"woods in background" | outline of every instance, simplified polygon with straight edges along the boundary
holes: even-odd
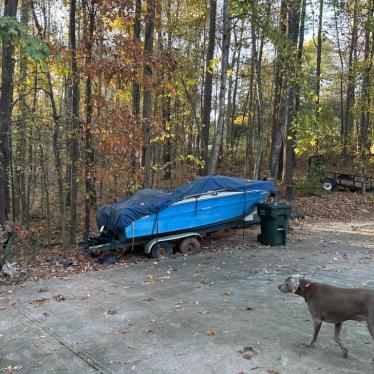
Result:
[[[173,187],[196,175],[220,173],[255,178],[269,176],[291,188],[304,173],[297,169],[297,161],[319,153],[339,160],[363,175],[373,163],[374,143],[373,104],[374,0],[282,0],[278,1],[262,0],[111,0],[6,0],[1,3],[0,32],[1,46],[0,143],[0,225],[9,220],[45,231],[49,241],[55,234],[55,226],[64,245],[76,244],[78,232],[88,236],[97,206],[142,188]]]

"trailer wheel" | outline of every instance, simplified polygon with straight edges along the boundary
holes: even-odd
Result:
[[[334,180],[330,178],[326,178],[322,180],[322,186],[324,190],[330,192],[334,189],[336,185]]]
[[[151,254],[153,258],[158,259],[160,259],[162,257],[168,257],[172,255],[173,253],[173,247],[172,243],[167,241],[163,241],[155,244],[154,245],[151,250]]]
[[[182,240],[179,245],[179,249],[182,254],[195,254],[200,252],[201,250],[201,244],[199,240],[195,237],[189,237]]]

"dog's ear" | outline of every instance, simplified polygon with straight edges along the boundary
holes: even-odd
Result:
[[[300,277],[298,276],[292,276],[290,279],[290,283],[292,292],[295,293],[299,287],[300,283]]]

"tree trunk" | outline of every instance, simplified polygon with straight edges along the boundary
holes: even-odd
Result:
[[[60,118],[58,114],[54,97],[51,74],[48,70],[46,74],[47,78],[53,119],[54,121],[53,144],[53,151],[55,162],[55,166],[57,177],[58,192],[59,212],[60,228],[63,245],[66,248],[68,245],[68,239],[66,233],[66,225],[65,206],[64,183],[63,173],[62,168],[63,168],[61,155],[60,138],[60,128],[61,124],[60,122]]]
[[[320,106],[320,97],[321,75],[321,69],[322,47],[322,36],[323,14],[324,0],[320,0],[319,9],[319,19],[317,39],[317,45],[316,68],[316,84],[315,91],[316,99],[315,120],[315,124],[316,134],[319,127],[319,120],[321,107]],[[317,140],[317,154],[318,152],[318,138]]]
[[[133,29],[134,35],[133,34],[134,41],[140,45],[141,39],[141,0],[135,0],[135,16],[134,25]],[[140,113],[140,86],[137,81],[133,81],[132,86],[132,113],[138,121]],[[139,168],[138,161],[136,155],[136,153],[133,149],[131,152],[131,163],[132,171],[135,172]],[[140,70],[140,66],[136,66],[136,74]]]
[[[255,62],[253,56],[251,56],[251,62],[249,82],[249,88],[246,99],[245,103],[245,107],[243,111],[243,122],[246,110],[247,112],[247,102],[248,104],[247,132],[246,137],[246,152],[245,167],[245,171],[244,175],[248,177],[248,171],[252,169],[253,164],[254,148],[254,134],[255,136],[254,128],[255,122],[254,111],[254,101],[255,87],[254,83],[255,75]]]
[[[349,52],[348,71],[348,77],[346,101],[345,124],[345,133],[343,137],[343,156],[347,156],[348,137],[352,134],[354,127],[354,117],[352,112],[355,102],[355,79],[354,64],[356,57],[357,46],[358,36],[358,17],[359,13],[358,8],[358,0],[354,0],[353,18],[353,22],[351,36],[351,40]]]
[[[374,32],[370,30],[373,24],[374,1],[370,1],[367,12],[367,18],[365,26],[365,45],[364,56],[362,81],[361,104],[360,129],[360,159],[361,173],[362,179],[365,175],[366,165],[366,153],[368,145],[369,112],[372,104],[370,88],[372,84],[373,76],[374,39]],[[363,182],[362,193],[366,193],[366,186]],[[370,37],[372,33],[372,39]]]
[[[71,126],[72,130],[71,151],[71,196],[70,211],[71,215],[70,224],[70,245],[76,245],[77,220],[77,208],[78,186],[78,170],[79,148],[79,133],[80,129],[79,120],[79,81],[77,60],[76,53],[76,0],[70,0],[69,31],[69,35],[71,59],[72,81],[72,105]]]
[[[334,15],[335,26],[337,43],[338,48],[338,52],[340,64],[340,75],[339,79],[340,83],[340,94],[339,92],[340,100],[340,133],[342,145],[342,148],[344,148],[345,140],[345,129],[344,106],[344,94],[343,90],[344,72],[344,62],[343,57],[340,40],[340,33],[338,27],[338,15],[336,9],[336,3],[337,2],[333,1]]]
[[[205,75],[204,90],[204,101],[202,117],[202,156],[205,163],[205,167],[204,172],[206,172],[208,163],[208,148],[209,140],[210,122],[211,110],[212,94],[213,72],[212,63],[214,55],[215,44],[216,26],[217,0],[210,0],[209,25],[209,30],[208,45],[206,59]]]
[[[47,222],[51,222],[50,200],[49,183],[48,172],[48,168],[46,164],[44,148],[43,142],[41,136],[40,132],[39,135],[39,145],[40,161],[40,165],[42,172],[42,187],[45,193],[44,196],[45,209],[46,213]],[[50,244],[51,236],[51,226],[49,223],[47,226],[47,240],[48,244]]]
[[[253,176],[257,180],[260,176],[260,168],[262,160],[264,150],[265,142],[265,132],[264,109],[264,102],[262,82],[261,69],[261,54],[257,52],[256,19],[258,16],[257,4],[257,0],[253,0],[252,3],[251,33],[252,41],[252,57],[254,61],[254,67],[256,87],[257,99],[258,122],[259,140],[259,144],[258,144],[256,157],[254,165]]]
[[[225,135],[225,149],[230,149],[231,127],[231,122],[233,107],[233,82],[234,84],[233,75],[233,69],[236,59],[236,54],[237,52],[235,46],[237,43],[237,38],[235,28],[234,30],[234,38],[235,36],[234,47],[231,62],[228,68],[231,72],[228,77],[228,85],[227,98],[228,96],[227,109],[225,119],[224,131]]]
[[[27,92],[26,91],[26,83],[28,71],[27,66],[27,56],[25,51],[22,47],[20,50],[20,60],[19,67],[20,71],[19,92],[19,105],[21,114],[21,118],[19,124],[19,142],[16,159],[18,166],[16,174],[17,183],[21,206],[21,221],[27,228],[29,224],[29,207],[27,204],[26,177],[26,164],[27,148],[26,135],[28,131],[28,113],[26,101]],[[23,0],[21,11],[21,21],[28,29],[29,18],[31,9],[29,0]]]
[[[284,61],[284,52],[286,40],[287,22],[287,0],[282,0],[281,3],[280,20],[279,29],[280,41],[277,50],[276,64],[274,76],[274,86],[275,84],[274,93],[273,105],[272,128],[272,140],[270,158],[270,169],[271,175],[276,181],[278,174],[279,162],[283,140],[285,125],[285,105],[284,107],[285,92],[287,88],[287,81],[283,79]]]
[[[13,57],[14,53],[14,45],[12,41],[8,44],[3,44],[2,53],[2,70],[0,104],[0,203],[0,224],[4,224],[9,214],[10,202],[9,184],[10,182],[9,173],[11,157],[11,150],[10,148],[12,107],[13,97],[13,89],[14,61]],[[5,0],[4,11],[4,16],[16,17],[18,0]]]
[[[65,115],[67,120],[65,122],[65,147],[66,157],[67,161],[65,165],[65,178],[66,192],[65,201],[66,207],[70,207],[71,203],[71,190],[72,166],[71,162],[72,146],[72,141],[71,137],[72,129],[72,124],[70,119],[72,110],[72,89],[71,72],[69,72],[65,80]]]
[[[165,133],[166,137],[163,143],[162,150],[162,159],[164,172],[163,177],[164,180],[170,180],[172,175],[171,150],[171,98],[170,94],[167,90],[163,90],[161,98],[162,102],[161,107],[162,113],[162,117],[163,129]],[[165,9],[167,21],[169,24],[171,16],[171,0],[166,1],[166,9]],[[169,52],[172,45],[172,35],[170,29],[167,32],[167,48]],[[161,77],[162,80],[167,79],[167,81],[171,81],[171,74],[167,71]],[[163,40],[161,34],[159,34],[159,47],[160,51],[164,50]],[[190,144],[192,148],[192,140]],[[184,87],[185,91],[186,89],[185,85]]]
[[[137,43],[141,41],[141,19],[140,21],[141,15],[141,0],[136,0],[135,5],[135,14],[134,31],[133,29],[134,35],[134,39]],[[132,113],[136,116],[138,116],[140,112],[140,86],[137,82],[133,82],[132,85]]]
[[[237,46],[236,47],[238,50],[238,54],[236,59],[235,78],[233,94],[232,103],[232,110],[231,117],[228,122],[229,123],[227,131],[228,145],[229,148],[232,149],[234,141],[235,135],[235,131],[234,122],[236,118],[237,104],[237,95],[238,91],[239,81],[240,71],[239,73],[242,47],[244,29],[245,27],[245,23],[243,19],[240,31],[240,34]]]
[[[164,180],[170,180],[171,176],[171,140],[170,142],[171,126],[170,122],[171,120],[171,99],[169,95],[164,94],[163,98],[162,107],[162,112],[163,126],[164,130],[167,135],[167,137],[165,140],[163,148],[163,154],[164,176]]]
[[[213,146],[211,154],[208,165],[208,174],[214,174],[218,160],[220,148],[222,142],[224,122],[225,100],[226,92],[227,74],[229,57],[230,45],[230,27],[229,0],[224,0],[223,7],[223,25],[222,48],[222,59],[220,80],[219,101],[219,109],[216,130]]]
[[[152,115],[152,90],[146,85],[144,89],[143,98],[143,122],[144,144],[143,155],[144,177],[143,188],[151,188],[151,146],[150,142],[151,138],[151,120],[150,116]],[[147,0],[147,15],[148,15],[146,23],[144,49],[146,54],[146,58],[150,58],[153,52],[153,51],[155,12],[155,0]],[[150,80],[152,77],[152,71],[151,62],[145,62],[144,69],[144,75],[145,79]]]
[[[92,56],[93,38],[95,18],[95,6],[93,2],[89,4],[87,0],[83,0],[83,9],[85,13],[85,31],[86,53],[86,66],[88,69],[86,80],[86,114],[85,137],[85,225],[84,240],[86,241],[89,235],[90,227],[91,210],[96,209],[96,191],[95,187],[96,177],[94,161],[94,149],[92,145],[92,114],[93,110],[92,99],[92,79],[90,71],[90,66],[92,63]]]
[[[53,140],[53,152],[57,177],[58,193],[59,213],[60,229],[63,246],[65,249],[68,245],[68,238],[66,234],[66,222],[65,207],[64,184],[64,180],[62,168],[63,167],[62,162],[60,142],[60,116],[58,115],[54,94],[51,75],[48,69],[45,74],[47,79],[48,88],[48,92],[52,111],[52,115],[54,123]],[[33,11],[33,16],[36,28],[40,37],[44,34],[42,28],[37,19],[35,11]],[[35,111],[37,97],[36,99],[36,93],[34,97],[33,111]],[[35,83],[35,88],[36,86],[37,80]]]
[[[240,28],[239,33],[239,40],[238,37],[238,33],[234,24],[232,29],[234,38],[233,47],[233,51],[229,68],[231,72],[228,76],[228,95],[227,111],[225,121],[225,149],[230,151],[232,140],[232,130],[233,124],[235,120],[236,100],[238,85],[239,72],[240,60],[241,46],[243,31],[243,27]],[[233,73],[235,68],[235,74]]]
[[[303,0],[302,6],[301,25],[300,24],[300,10],[301,0],[294,0],[290,3],[288,25],[288,35],[291,60],[289,70],[291,78],[294,83],[290,84],[288,97],[287,134],[287,138],[285,143],[284,162],[283,183],[287,185],[287,195],[285,199],[292,200],[294,195],[293,190],[293,175],[295,163],[294,147],[296,143],[295,140],[296,134],[294,130],[294,123],[298,102],[298,96],[300,91],[299,78],[298,73],[301,69],[301,62],[304,34],[304,25],[306,6],[306,0]],[[298,56],[296,62],[292,61],[294,56]],[[300,37],[299,44],[298,46],[299,33],[301,32]]]
[[[26,203],[27,207],[31,207],[31,197],[33,177],[35,173],[33,169],[34,161],[34,149],[33,142],[34,136],[33,125],[28,128],[29,145],[28,143],[28,156],[27,160],[28,168],[27,191],[26,198]],[[33,83],[33,94],[31,110],[31,114],[34,123],[35,114],[37,109],[38,99],[38,77],[39,77],[37,68],[34,72]],[[37,21],[36,15],[33,8],[34,3],[31,1],[32,13],[35,24]],[[41,28],[38,29],[38,34],[40,34]]]

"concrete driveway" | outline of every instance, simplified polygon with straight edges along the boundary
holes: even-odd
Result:
[[[216,237],[207,244],[213,247],[222,242],[227,249],[215,252],[208,251],[194,256],[166,259],[156,263],[151,260],[132,266],[88,273],[63,279],[54,279],[17,286],[0,288],[0,372],[41,373],[309,373],[372,373],[374,366],[370,361],[374,356],[373,345],[365,323],[348,322],[343,325],[342,338],[349,350],[349,359],[343,359],[339,348],[332,339],[333,325],[323,324],[316,348],[306,348],[303,344],[311,338],[312,324],[304,299],[295,296],[281,294],[276,287],[289,274],[302,273],[313,279],[344,286],[374,286],[373,266],[374,254],[374,224],[336,224],[299,227],[293,232],[287,246],[274,248],[263,247],[256,242],[257,228],[248,230],[243,242],[240,231],[228,238]]]

